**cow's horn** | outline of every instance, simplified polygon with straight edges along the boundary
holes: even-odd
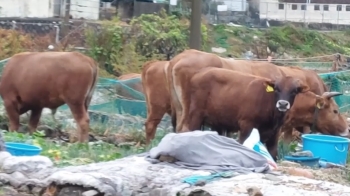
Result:
[[[324,92],[323,95],[324,97],[329,98],[336,96],[342,95],[342,93],[338,92]]]

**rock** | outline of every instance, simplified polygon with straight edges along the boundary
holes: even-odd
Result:
[[[101,193],[97,192],[99,191],[93,190],[88,190],[90,191],[86,191],[82,193],[82,196],[95,196]]]
[[[6,158],[4,162],[3,161],[2,170],[6,173],[12,173],[16,171],[23,173],[29,173],[38,172],[41,170],[54,167],[53,166],[53,164],[51,160],[47,157],[38,155],[39,156],[13,156]]]
[[[21,186],[17,189],[19,192],[30,193],[30,191],[27,185],[22,185],[24,186]]]
[[[206,181],[202,180],[197,181],[194,185],[197,186],[202,186],[206,185]]]
[[[285,161],[283,161],[279,164],[280,166],[289,167],[300,167],[301,165],[300,164],[295,162],[289,161],[283,160]]]
[[[303,151],[299,152],[291,153],[291,156],[300,157],[313,157],[313,153],[310,151]]]
[[[305,169],[301,168],[288,168],[287,173],[293,176],[300,176],[312,179],[314,178],[313,174],[309,171]]]
[[[204,190],[198,189],[192,191],[187,195],[190,196],[211,196],[213,195],[208,192]]]
[[[281,179],[274,175],[269,174],[265,174],[265,177],[264,178],[269,180],[272,181],[283,181]]]
[[[2,191],[4,194],[4,196],[16,196],[18,193],[18,191],[11,187],[7,186],[3,187],[2,186]]]
[[[62,188],[58,195],[56,196],[82,196],[82,194],[84,191],[82,187],[78,186],[68,186],[63,188]]]
[[[159,159],[158,157],[159,161],[164,162],[173,163],[177,161],[178,160],[171,156],[161,155],[160,155]]]
[[[223,53],[227,51],[225,48],[220,48],[222,47],[217,48],[213,47],[211,49],[212,52],[217,53]]]
[[[8,158],[12,156],[9,152],[5,151],[1,151],[0,154],[0,168],[2,168],[4,161]]]
[[[43,190],[43,188],[41,187],[33,187],[31,191],[31,192],[34,196],[38,196],[41,195],[41,194]]]
[[[247,187],[247,192],[249,196],[263,196],[263,195],[260,190],[259,188],[255,187],[249,187],[248,189]]]

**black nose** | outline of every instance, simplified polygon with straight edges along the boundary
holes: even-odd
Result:
[[[279,105],[282,106],[286,107],[288,104],[288,103],[283,102],[281,103],[280,101]]]

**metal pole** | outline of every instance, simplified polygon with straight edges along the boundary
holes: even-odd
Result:
[[[66,1],[65,8],[65,13],[63,26],[62,30],[63,36],[67,35],[69,27],[70,10],[70,8],[71,0],[66,0],[65,3]]]
[[[201,16],[202,4],[202,0],[192,0],[191,13],[190,30],[189,47],[192,49],[200,50],[201,48]]]

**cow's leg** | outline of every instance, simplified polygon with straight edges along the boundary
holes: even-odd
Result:
[[[200,130],[202,125],[204,125],[204,112],[199,109],[204,108],[205,108],[206,104],[206,100],[194,100],[195,97],[199,97],[199,95],[195,94],[193,94],[191,100],[192,101],[189,101],[187,112],[188,110],[188,114],[186,114],[187,118],[183,119],[182,124],[183,122],[183,127],[187,129],[185,130],[183,129],[182,131],[187,131]],[[197,91],[197,93],[201,94],[202,93]]]
[[[145,124],[146,140],[146,144],[147,146],[150,142],[150,141],[154,139],[156,131],[156,129],[161,120],[166,112],[166,109],[162,107],[154,106],[148,108],[150,108],[149,114],[148,112],[147,118]]]
[[[57,108],[53,109],[51,109],[51,115],[53,120],[57,127],[58,124],[58,121],[56,120],[55,115],[57,111]]]
[[[293,128],[291,127],[282,127],[281,130],[282,133],[283,131],[283,142],[286,144],[290,144],[292,142],[293,138]]]
[[[302,134],[307,134],[311,133],[311,128],[309,126],[305,126],[303,127],[302,128]],[[299,130],[298,127],[297,130]]]
[[[201,127],[203,123],[203,114],[201,112],[195,111],[191,111],[189,115],[189,118],[184,121],[184,126],[185,124],[187,128],[189,129],[185,131],[201,130]]]
[[[12,131],[16,131],[18,130],[20,125],[19,116],[20,116],[19,113],[17,106],[18,105],[14,102],[6,101],[5,99],[4,103],[5,109],[10,122],[9,121],[10,126],[9,129],[12,133]]]
[[[42,112],[43,109],[41,108],[34,108],[36,109],[32,109],[31,112],[29,122],[29,126],[30,134],[34,134],[32,133],[35,132],[39,123]]]
[[[176,132],[177,121],[175,109],[173,108],[172,108],[170,116],[171,116],[171,121],[173,128],[173,132]]]
[[[78,128],[78,141],[82,143],[83,142],[88,142],[89,134],[89,128],[90,130],[89,123],[90,119],[89,118],[87,110],[86,111],[85,106],[82,102],[82,104],[67,104],[71,110],[73,116],[79,127]]]
[[[240,126],[240,130],[239,128],[240,132],[238,142],[241,144],[243,144],[245,140],[249,137],[254,127],[252,124],[245,122],[240,122],[239,124]]]
[[[276,133],[269,138],[266,143],[266,147],[272,157],[275,161],[277,160],[278,148],[278,141],[281,131],[281,129],[279,129]]]

